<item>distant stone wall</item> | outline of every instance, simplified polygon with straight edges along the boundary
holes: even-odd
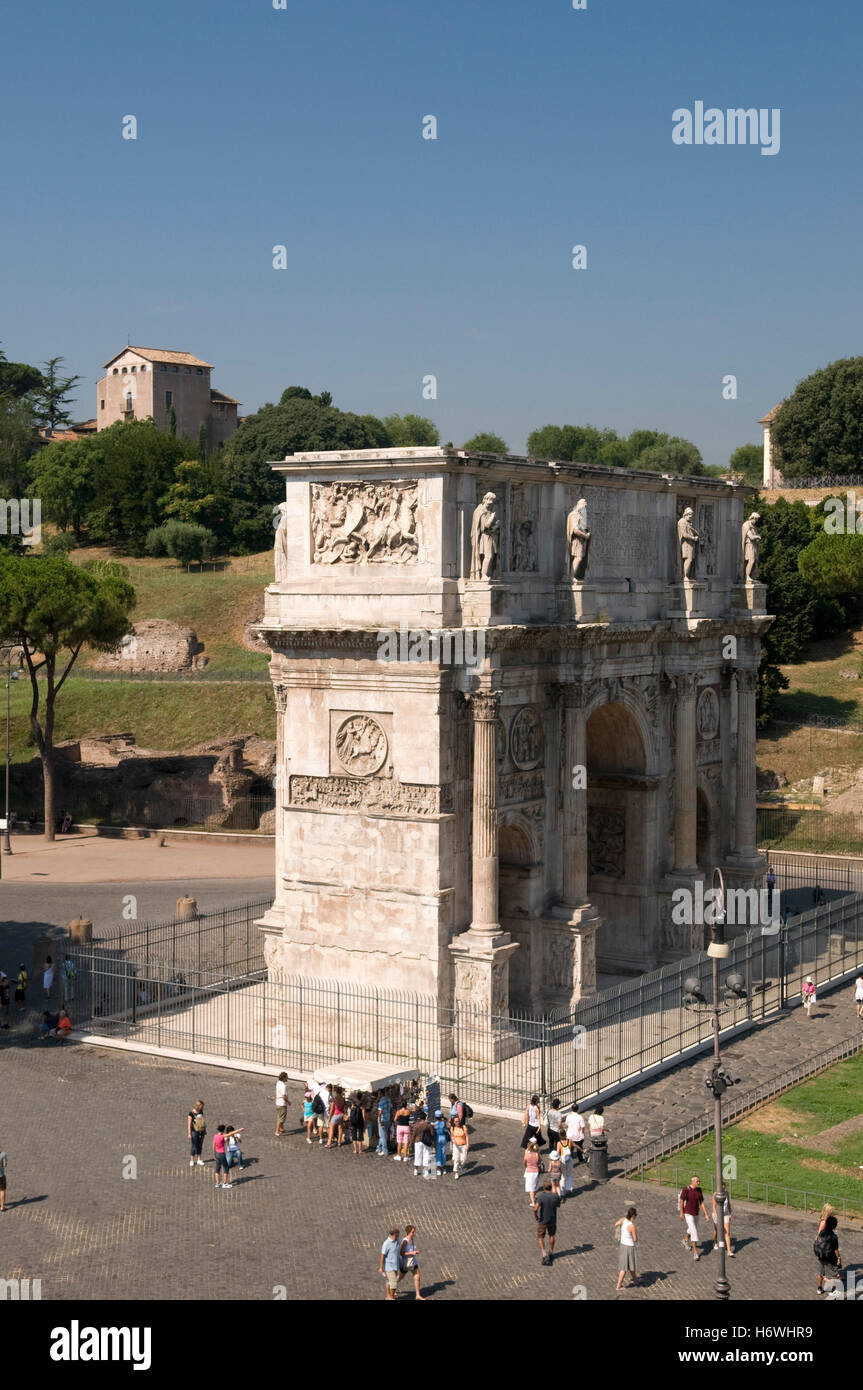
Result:
[[[135,623],[132,632],[115,652],[100,654],[95,663],[98,669],[123,670],[130,672],[167,672],[187,669],[200,662],[195,660],[202,649],[194,630],[166,620],[152,619]]]

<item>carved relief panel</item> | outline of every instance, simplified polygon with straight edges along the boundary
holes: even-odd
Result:
[[[417,563],[419,551],[418,485],[416,481],[385,483],[361,482],[311,483],[311,516],[312,562],[318,564],[377,564],[408,565]]]
[[[339,776],[346,775],[357,778],[367,778],[375,775],[389,777],[393,776],[392,749],[392,714],[330,710],[330,773]]]

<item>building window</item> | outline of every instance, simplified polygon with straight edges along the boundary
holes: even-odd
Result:
[[[165,392],[165,400],[166,408],[171,408],[173,401],[173,392],[169,390]]]
[[[126,403],[125,408],[127,412],[131,412],[133,408],[132,393],[128,390],[125,397]]]
[[[113,370],[113,374],[115,375],[119,373],[119,369],[115,367]]]
[[[126,366],[125,366],[120,370],[122,370],[122,374],[127,374],[127,370],[128,370]]]
[[[185,367],[184,368],[184,372],[187,374],[191,374],[191,368],[187,366]]]
[[[171,368],[172,372],[176,373],[180,370],[179,369],[177,365],[173,365]]]
[[[132,365],[131,370],[132,373],[136,373],[137,369],[136,365]]]
[[[105,408],[105,401],[103,397],[100,401],[100,407],[103,411]]]
[[[167,364],[163,363],[159,363],[159,371],[166,372],[168,369]]]
[[[146,372],[147,368],[145,365],[141,365],[140,370],[141,374],[142,373]]]

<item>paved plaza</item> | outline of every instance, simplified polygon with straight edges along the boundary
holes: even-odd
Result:
[[[425,1295],[443,1300],[663,1300],[712,1299],[717,1257],[710,1253],[697,1265],[683,1249],[674,1193],[616,1181],[600,1189],[581,1188],[561,1211],[556,1262],[551,1269],[540,1266],[533,1217],[523,1190],[519,1126],[511,1120],[474,1117],[470,1168],[462,1181],[414,1179],[412,1167],[373,1155],[309,1147],[297,1129],[300,1089],[292,1085],[289,1134],[274,1138],[274,1079],[115,1053],[84,1045],[53,1046],[27,1043],[16,1033],[0,1052],[4,1098],[0,1142],[9,1154],[9,1209],[2,1220],[2,1278],[42,1278],[42,1299],[274,1299],[382,1300],[385,1283],[377,1274],[380,1245],[391,1224],[416,1223]],[[733,1299],[816,1300],[812,1221],[765,1214],[736,1203],[735,1232],[739,1253],[729,1265]],[[215,1191],[212,1167],[188,1169],[185,1113],[198,1097],[205,1101],[210,1133],[222,1122],[244,1127],[248,1169],[230,1191]],[[617,1252],[611,1229],[630,1199],[638,1206],[642,1287],[615,1295]],[[840,1231],[845,1266],[863,1272],[863,1228]],[[400,1296],[413,1297],[405,1280]]]

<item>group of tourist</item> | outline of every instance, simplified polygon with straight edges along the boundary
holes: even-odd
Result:
[[[376,1135],[376,1155],[382,1157],[392,1156],[394,1162],[413,1163],[414,1175],[429,1179],[445,1176],[450,1150],[452,1158],[452,1176],[456,1181],[465,1172],[470,1143],[467,1122],[474,1112],[453,1093],[449,1096],[447,1114],[440,1108],[431,1109],[422,1096],[413,1099],[402,1085],[378,1090],[373,1095],[355,1092],[347,1096],[341,1087],[320,1081],[310,1081],[304,1093],[302,1118],[308,1144],[316,1143],[329,1149],[350,1145],[355,1156],[371,1149]],[[281,1106],[278,1134],[284,1132]],[[281,1099],[277,1093],[277,1108]]]
[[[586,1120],[579,1112],[576,1103],[564,1117],[557,1098],[553,1098],[544,1116],[541,1112],[539,1096],[532,1095],[523,1115],[524,1130],[522,1139],[524,1180],[525,1191],[532,1206],[543,1175],[547,1174],[549,1190],[563,1202],[574,1193],[574,1167],[589,1163],[589,1154],[585,1154],[585,1140],[588,1136],[594,1145],[605,1144],[606,1130],[603,1105],[597,1105]],[[548,1160],[542,1158],[542,1148],[548,1142]],[[547,1130],[547,1141],[542,1132],[543,1125]]]
[[[58,1013],[53,1013],[47,1007],[43,1012],[39,1027],[40,1038],[50,1037],[63,1041],[69,1036],[72,1026],[66,1005],[75,999],[76,966],[68,954],[57,972],[52,956],[46,956],[42,974],[42,997],[46,1005],[54,998],[56,978],[59,974],[60,992],[62,1006]],[[27,1010],[27,995],[30,984],[29,975],[26,965],[21,961],[14,978],[14,1000],[19,1014]],[[12,997],[12,984],[6,972],[0,970],[0,1028],[9,1029]]]
[[[242,1128],[236,1128],[231,1124],[218,1124],[212,1138],[212,1149],[215,1168],[215,1188],[232,1189],[231,1173],[236,1168],[240,1173],[245,1169],[241,1144]],[[204,1114],[204,1102],[198,1100],[187,1114],[187,1135],[189,1143],[189,1167],[206,1166],[202,1155],[207,1126]]]

